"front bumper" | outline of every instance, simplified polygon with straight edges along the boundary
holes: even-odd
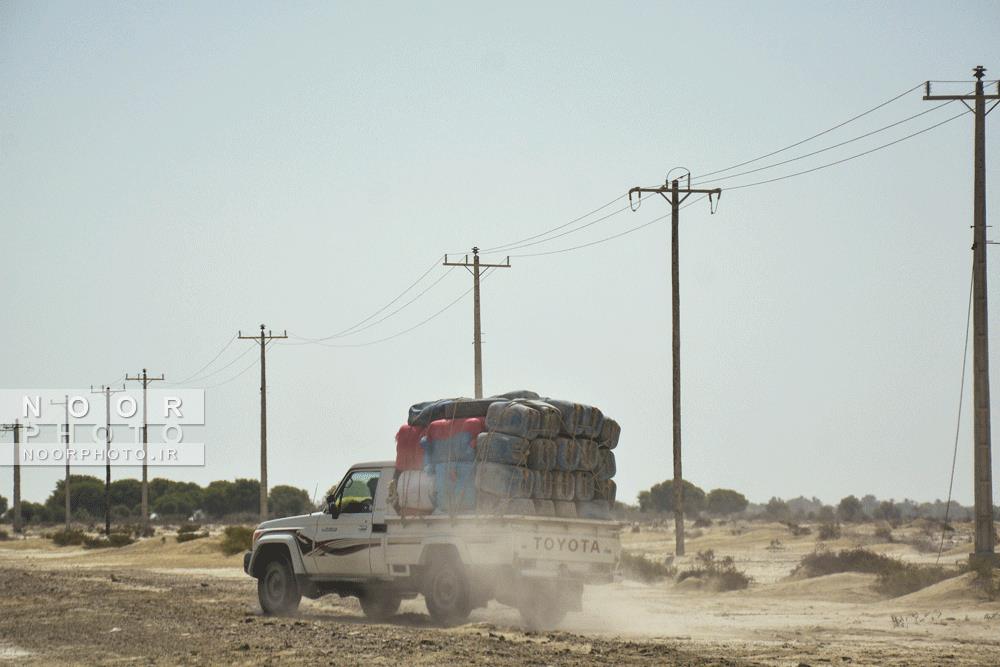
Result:
[[[249,575],[250,574],[250,566],[252,558],[252,551],[248,551],[244,553],[243,564],[243,568],[245,573]]]

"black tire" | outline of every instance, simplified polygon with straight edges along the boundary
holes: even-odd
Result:
[[[388,619],[398,612],[401,602],[401,598],[399,594],[388,590],[371,589],[366,591],[358,598],[366,618],[377,621]]]
[[[262,574],[258,579],[258,596],[261,607],[265,614],[274,615],[293,613],[298,607],[302,597],[293,571],[287,560],[281,558],[269,561],[266,565]]]
[[[551,630],[558,626],[566,616],[567,610],[559,595],[547,595],[543,593],[525,594],[517,606],[524,625],[526,629],[537,632]]]
[[[445,557],[437,560],[429,566],[424,578],[424,595],[427,608],[433,620],[441,626],[452,626],[464,622],[469,616],[471,609],[470,585],[463,566],[454,557]]]

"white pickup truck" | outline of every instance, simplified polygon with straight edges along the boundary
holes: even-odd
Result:
[[[441,625],[463,623],[473,608],[484,607],[492,599],[517,608],[528,628],[545,629],[557,625],[568,611],[580,610],[583,585],[612,582],[620,555],[619,524],[614,521],[531,516],[437,515],[403,518],[387,503],[388,489],[395,472],[393,461],[356,464],[348,471],[322,512],[261,522],[254,534],[252,548],[244,557],[244,572],[258,579],[258,596],[263,612],[273,614],[294,612],[303,595],[313,599],[329,593],[358,597],[365,615],[373,619],[383,619],[397,612],[401,601],[423,594],[430,616]]]

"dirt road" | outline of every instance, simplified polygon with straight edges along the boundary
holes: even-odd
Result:
[[[873,576],[847,573],[806,580],[764,577],[776,568],[775,561],[791,563],[799,546],[789,540],[786,552],[767,551],[768,535],[734,537],[739,543],[714,545],[744,555],[748,566],[758,561],[761,580],[746,591],[716,594],[668,584],[646,585],[630,582],[587,589],[584,612],[569,615],[558,631],[538,634],[520,631],[517,613],[498,604],[474,612],[468,624],[450,630],[432,627],[421,600],[405,601],[401,612],[391,623],[367,624],[355,600],[327,597],[317,601],[304,600],[298,615],[284,618],[262,617],[257,604],[254,581],[241,574],[239,557],[222,557],[214,537],[177,545],[172,537],[156,538],[117,550],[58,549],[42,538],[0,544],[0,661],[18,664],[343,664],[666,665],[997,665],[1000,661],[1000,603],[979,598],[964,579],[950,580],[903,598],[885,599],[872,592]]]

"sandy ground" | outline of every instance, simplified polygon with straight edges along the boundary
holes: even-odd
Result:
[[[21,664],[363,664],[688,665],[1000,665],[1000,601],[987,600],[966,575],[901,598],[886,599],[872,590],[873,576],[849,573],[809,579],[788,577],[800,558],[817,546],[814,535],[794,537],[780,524],[728,524],[705,529],[688,543],[689,555],[710,547],[720,556],[729,555],[756,581],[747,591],[711,593],[669,583],[645,585],[630,581],[587,589],[583,612],[570,614],[556,633],[525,633],[519,629],[517,612],[497,604],[475,612],[467,625],[446,630],[432,627],[421,599],[407,601],[392,623],[368,624],[354,599],[305,600],[295,617],[270,618],[259,615],[254,581],[241,573],[241,556],[223,557],[215,537],[177,544],[171,536],[151,538],[121,549],[89,551],[73,547],[58,548],[41,538],[0,542],[0,661]],[[909,560],[933,562],[936,556],[903,544],[882,544],[861,528],[831,544],[834,549],[859,544]],[[668,531],[647,530],[622,535],[627,549],[660,560],[674,548]],[[964,558],[969,548],[961,528],[941,560],[947,564]],[[677,560],[682,567],[694,556]]]

